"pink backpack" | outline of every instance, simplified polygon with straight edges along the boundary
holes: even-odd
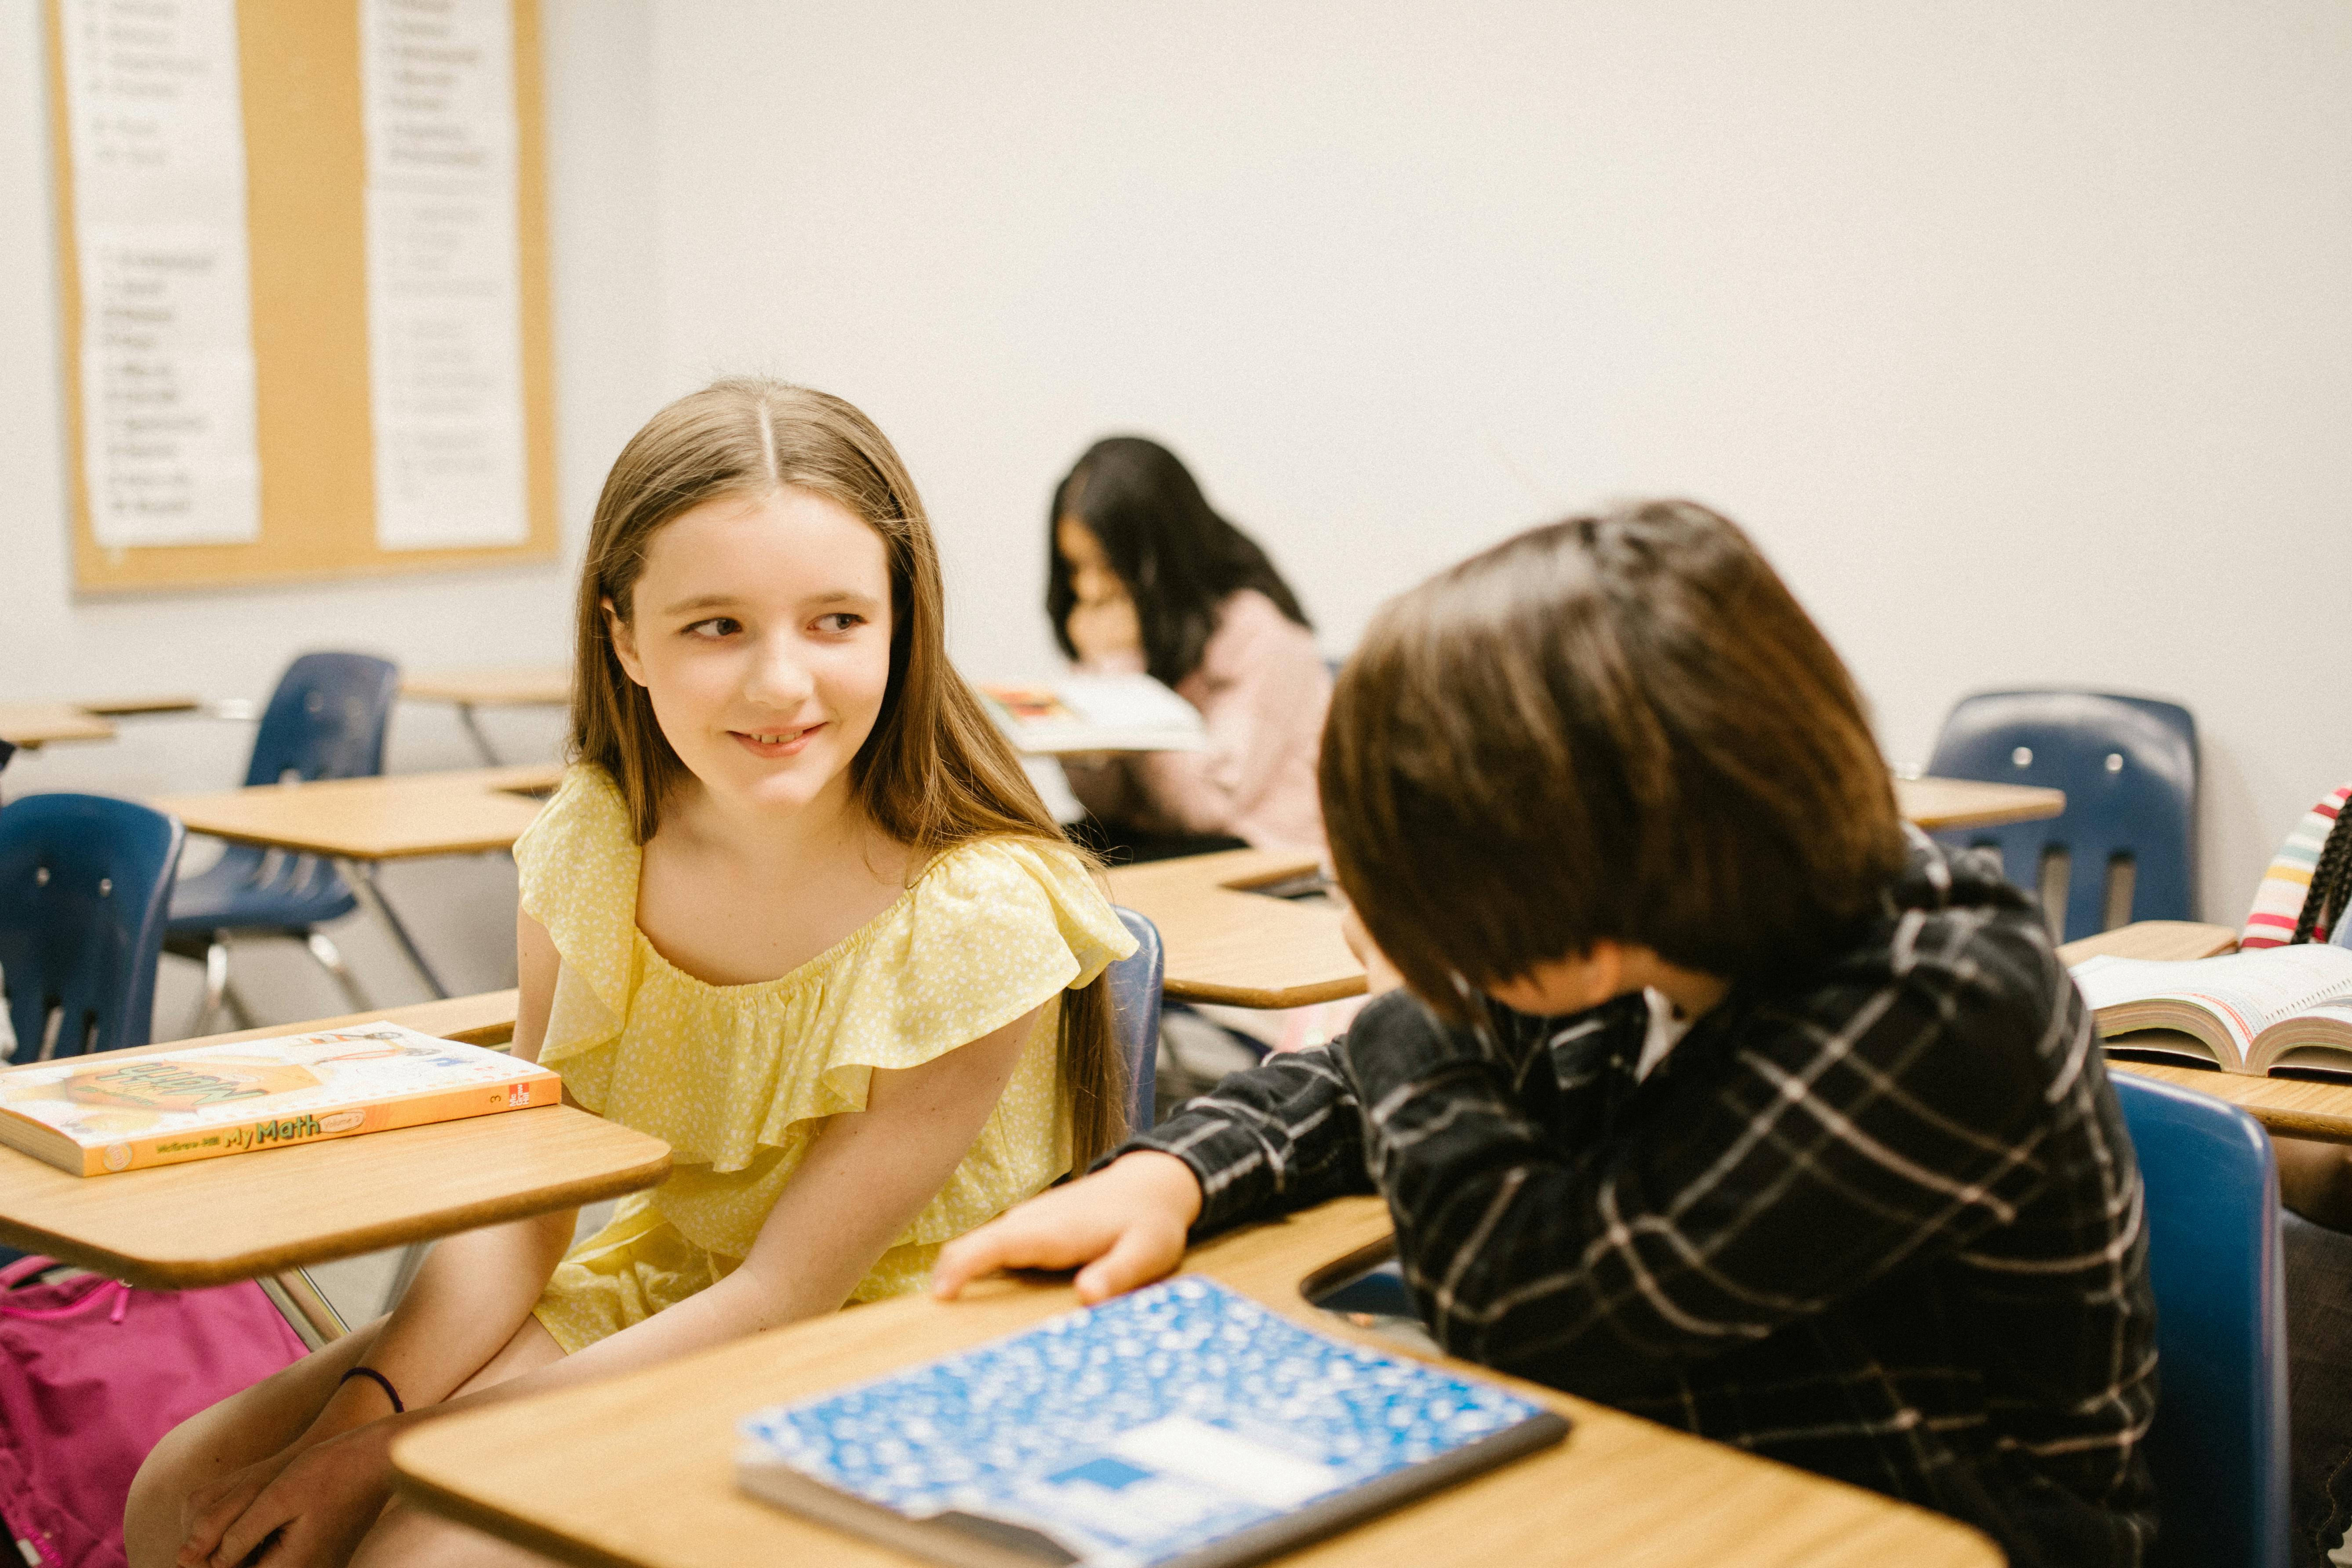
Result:
[[[132,1478],[152,1446],[178,1422],[299,1360],[305,1347],[257,1285],[249,1282],[192,1291],[142,1290],[102,1277],[82,1276],[54,1284],[31,1283],[55,1261],[29,1256],[0,1270],[0,1516],[26,1568],[125,1568],[122,1516]]]

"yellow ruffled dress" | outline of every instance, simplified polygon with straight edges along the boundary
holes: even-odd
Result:
[[[740,1262],[827,1115],[863,1110],[873,1069],[914,1068],[1042,1007],[1034,1030],[995,1110],[950,1179],[854,1289],[852,1300],[868,1300],[920,1289],[939,1247],[1042,1189],[1070,1167],[1070,1131],[1058,1088],[1059,994],[1089,983],[1135,944],[1075,855],[1045,841],[1000,837],[971,842],[936,858],[890,907],[831,949],[773,981],[720,987],[695,979],[664,960],[635,924],[640,860],[621,793],[600,767],[577,765],[515,849],[523,910],[549,931],[561,957],[551,1016],[540,1057],[582,1106],[671,1144],[675,1169],[662,1185],[623,1201],[608,1226],[573,1248],[559,1267],[534,1312],[568,1353],[642,1320],[722,1279]]]

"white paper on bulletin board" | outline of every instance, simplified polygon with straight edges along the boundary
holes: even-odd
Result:
[[[93,539],[102,548],[247,542],[259,537],[260,510],[244,133],[234,0],[63,0],[60,14],[81,307],[80,377],[84,470]]]
[[[367,286],[377,544],[389,550],[523,544],[529,536],[523,393],[514,49],[509,0],[361,0],[362,110],[367,149]]]

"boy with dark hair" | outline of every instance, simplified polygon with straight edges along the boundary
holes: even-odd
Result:
[[[1405,1280],[1436,1340],[1451,1352],[1950,1514],[1987,1531],[2018,1564],[2137,1564],[2154,1536],[2154,1496],[2139,1446],[2155,1403],[2153,1319],[2137,1165],[2085,1014],[2033,905],[1976,857],[1947,854],[1902,826],[1855,688],[1833,651],[1740,531],[1703,507],[1667,501],[1572,520],[1511,539],[1388,605],[1339,682],[1320,776],[1334,860],[1378,999],[1343,1040],[1230,1077],[1081,1182],[1040,1197],[946,1248],[934,1273],[941,1294],[997,1266],[1080,1266],[1079,1294],[1093,1300],[1168,1272],[1192,1237],[1376,1185],[1391,1205]]]

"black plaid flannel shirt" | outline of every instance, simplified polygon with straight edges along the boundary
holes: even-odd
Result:
[[[1709,1437],[1937,1510],[1985,1529],[2019,1564],[2137,1564],[2153,1539],[2156,1500],[2140,1446],[2156,1401],[2153,1320],[2137,1165],[2081,1000],[2056,957],[2036,908],[1973,855],[1947,855],[1916,835],[1911,862],[1867,937],[1833,963],[1775,990],[1737,985],[1643,1081],[1634,1077],[1648,1017],[1638,994],[1569,1018],[1536,1019],[1493,1006],[1483,1029],[1451,1029],[1402,992],[1373,1004],[1344,1039],[1229,1077],[1126,1149],[1154,1148],[1186,1160],[1206,1194],[1196,1236],[1349,1193],[1381,1191],[1392,1211],[1405,1276],[1423,1320],[1448,1352]]]

